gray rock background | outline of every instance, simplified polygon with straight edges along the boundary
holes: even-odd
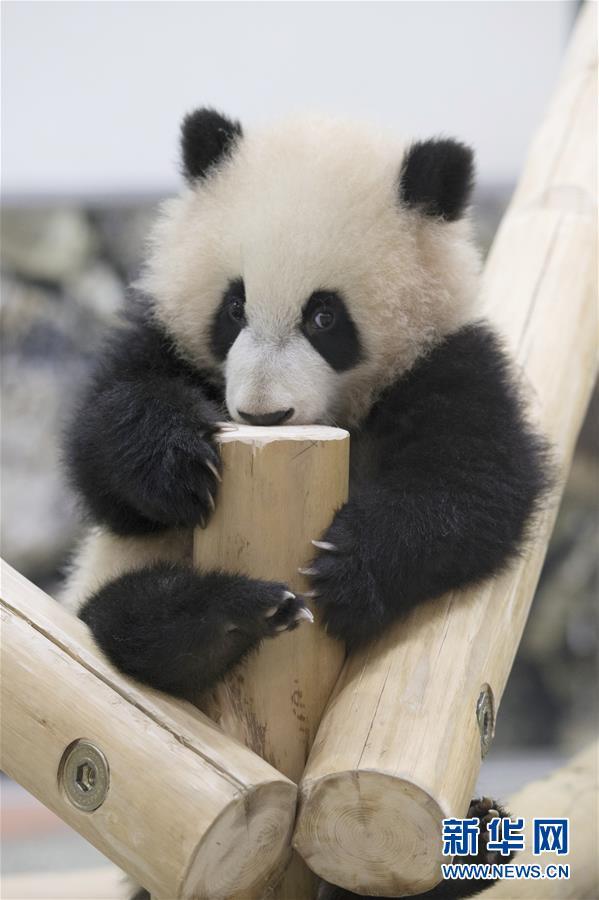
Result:
[[[149,207],[98,210],[86,209],[5,210],[2,216],[1,268],[2,314],[0,337],[2,353],[2,514],[1,539],[4,558],[50,592],[55,586],[80,526],[75,505],[64,478],[60,459],[60,431],[79,385],[86,375],[94,351],[124,299],[125,285],[135,276],[151,211]]]
[[[153,204],[132,207],[90,208],[7,209],[2,215],[2,460],[2,555],[16,568],[51,593],[56,588],[80,527],[76,506],[62,475],[59,450],[61,425],[105,329],[123,301],[126,284],[137,274]],[[598,401],[595,397],[582,434],[537,595],[502,706],[493,753],[522,748],[550,748],[560,753],[579,748],[596,729],[597,589],[597,509],[599,476]],[[476,206],[482,243],[489,245],[509,192],[500,189],[478,195]]]

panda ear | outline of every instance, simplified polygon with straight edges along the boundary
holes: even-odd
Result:
[[[474,157],[472,149],[457,141],[448,139],[431,140],[414,143],[407,151],[401,166],[399,189],[400,201],[407,206],[416,208],[426,215],[449,221],[455,221],[461,217],[469,201],[474,182]]]
[[[209,170],[231,152],[237,139],[242,138],[242,129],[240,123],[229,119],[211,108],[201,108],[185,116],[181,126],[181,150],[184,176],[189,182],[205,177]]]

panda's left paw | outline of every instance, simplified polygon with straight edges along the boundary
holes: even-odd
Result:
[[[507,862],[514,854],[502,858],[499,853],[488,850],[487,845],[490,839],[489,830],[489,824],[493,818],[509,818],[509,813],[499,802],[486,797],[472,799],[467,814],[468,819],[474,817],[479,818],[480,828],[480,833],[478,845],[478,854],[473,858],[473,862],[490,863]]]
[[[359,533],[359,529],[346,511],[342,509],[322,539],[311,542],[320,553],[299,572],[309,578],[312,590],[307,595],[312,597],[320,613],[320,619],[329,634],[344,641],[349,648],[354,648],[372,638],[381,631],[385,620],[384,608],[371,567],[368,561],[365,544]]]

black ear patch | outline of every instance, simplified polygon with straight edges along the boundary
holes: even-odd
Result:
[[[407,206],[419,209],[424,214],[450,221],[459,219],[468,203],[474,182],[474,170],[473,151],[465,145],[457,141],[449,139],[440,139],[414,143],[408,150],[401,167],[399,190],[400,200]]]
[[[183,173],[188,181],[204,177],[209,169],[230,153],[236,140],[242,136],[242,129],[239,122],[228,119],[213,109],[201,108],[185,116],[181,128],[181,142]]]

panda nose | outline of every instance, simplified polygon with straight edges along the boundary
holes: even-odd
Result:
[[[282,424],[290,418],[294,412],[294,408],[290,408],[285,410],[280,410],[269,413],[253,414],[238,409],[237,411],[240,416],[249,423],[253,425],[272,426]]]

